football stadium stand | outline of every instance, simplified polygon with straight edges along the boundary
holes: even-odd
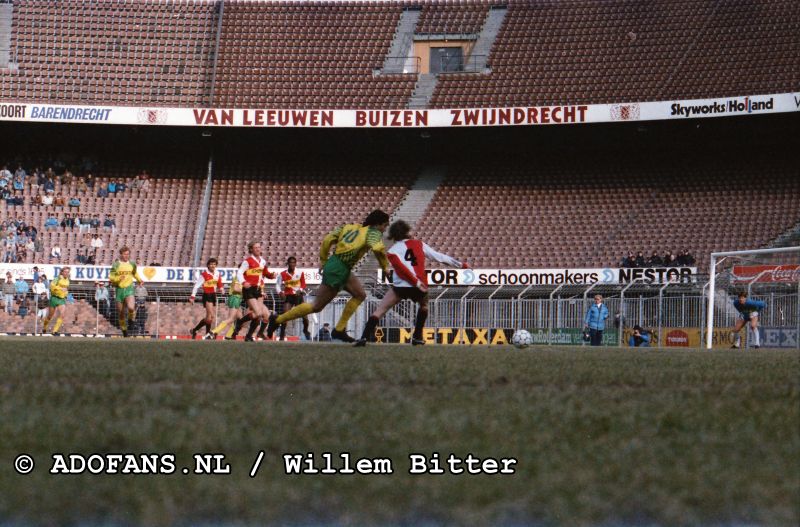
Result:
[[[0,101],[104,105],[291,108],[404,108],[411,102],[418,73],[382,73],[405,10],[420,11],[411,39],[415,42],[476,41],[493,7],[508,9],[489,52],[485,71],[440,74],[430,102],[431,107],[600,103],[697,98],[789,92],[799,90],[800,12],[792,0],[690,0],[651,2],[569,0],[536,2],[517,0],[324,1],[304,2],[228,0],[123,1],[119,2],[16,0],[0,14],[11,27],[5,65],[0,63]],[[273,265],[292,252],[303,266],[315,266],[320,237],[334,224],[361,219],[373,207],[394,211],[426,164],[447,165],[447,175],[416,230],[434,245],[468,259],[474,266],[609,266],[628,250],[691,249],[703,266],[710,250],[763,246],[798,222],[798,186],[795,168],[771,155],[698,157],[684,164],[669,154],[644,160],[616,144],[608,157],[538,162],[516,159],[513,147],[491,160],[474,155],[484,139],[470,139],[453,155],[397,150],[389,137],[376,142],[372,165],[313,161],[316,135],[292,136],[294,161],[264,159],[257,145],[216,163],[210,196],[204,196],[209,156],[203,147],[181,155],[154,141],[134,157],[95,134],[76,150],[99,155],[97,185],[136,175],[144,166],[153,176],[148,193],[128,192],[110,199],[81,194],[80,214],[115,215],[115,231],[99,230],[105,241],[96,262],[110,263],[119,244],[133,245],[140,261],[186,266],[196,255],[196,226],[208,197],[208,221],[199,257],[217,256],[227,265],[235,264],[252,232],[264,238]],[[74,262],[85,236],[78,229],[42,227],[50,212],[73,212],[31,203],[39,189],[26,184],[21,206],[0,202],[1,219],[19,216],[39,229],[47,247],[62,247],[62,261]],[[37,137],[38,154],[24,151],[28,173],[61,150],[58,138],[24,125],[3,128],[2,162],[16,168],[18,140],[29,133]],[[74,183],[54,190],[70,197],[78,192]],[[135,144],[143,134],[133,133],[125,140]],[[523,131],[516,148],[526,148]]]
[[[82,0],[46,1],[20,0],[14,2],[11,42],[11,64],[0,72],[0,99],[54,103],[183,106],[193,106],[207,102],[216,30],[214,2],[184,1],[99,2]]]
[[[453,167],[416,230],[421,237],[448,254],[461,255],[477,267],[504,268],[616,267],[620,255],[629,250],[646,252],[689,249],[698,256],[698,266],[705,269],[710,252],[728,247],[762,247],[800,221],[800,182],[791,166],[768,158],[741,156],[735,160],[694,159],[690,165],[664,159],[642,161],[592,158],[587,156],[578,161],[540,162],[534,167],[521,164]]]
[[[381,70],[396,38],[451,46],[463,43],[465,64],[493,6],[507,7],[507,13],[489,49],[486,67],[474,72],[439,74],[430,107],[496,106],[625,102],[700,98],[788,92],[798,89],[797,55],[800,14],[794,0],[689,0],[649,2],[574,0],[534,2],[523,0],[459,0],[303,2],[228,0],[198,0],[118,2],[15,0],[6,63],[0,63],[0,100],[85,104],[294,108],[404,108],[410,103],[421,70],[389,75]],[[420,10],[416,27],[410,35],[396,34],[404,10]],[[410,47],[412,56],[424,55],[432,49]]]
[[[236,2],[226,2],[222,26],[217,77],[218,87],[214,100],[215,106],[230,107],[302,108],[404,108],[413,90],[416,76],[400,74],[373,76],[374,70],[381,68],[402,12],[401,6],[394,2],[295,3],[289,2]]]
[[[361,168],[329,168],[302,166],[271,166],[266,171],[263,164],[251,160],[246,163],[232,164],[220,169],[220,178],[214,181],[208,221],[201,262],[214,255],[228,266],[237,266],[245,255],[244,248],[255,235],[265,242],[265,255],[271,266],[283,266],[288,255],[294,255],[300,264],[312,267],[317,266],[320,243],[325,234],[338,224],[361,222],[372,209],[379,208],[391,213],[403,197],[415,176],[412,168],[400,168],[392,166]]]
[[[797,90],[800,72],[795,58],[799,45],[800,13],[791,0],[716,2],[689,0],[657,2],[632,2],[576,0],[539,2],[508,1],[508,11],[489,57],[490,74],[449,73],[440,76],[431,107],[519,106],[561,103],[603,103],[704,98],[753,93],[779,93]]]

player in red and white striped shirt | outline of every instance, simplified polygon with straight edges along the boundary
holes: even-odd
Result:
[[[253,335],[262,321],[266,326],[271,312],[261,300],[263,281],[264,277],[275,278],[276,274],[269,271],[266,260],[261,257],[262,251],[261,243],[253,241],[248,244],[249,255],[242,263],[237,272],[237,277],[243,288],[243,300],[252,313],[242,317],[236,325],[234,332],[235,335],[247,320],[252,320],[244,341],[254,341]]]
[[[392,286],[376,309],[369,318],[361,338],[354,345],[358,347],[365,346],[368,341],[373,342],[375,338],[375,331],[381,317],[392,307],[404,299],[411,299],[419,305],[415,322],[415,327],[411,343],[415,345],[423,345],[422,332],[428,313],[428,289],[425,262],[426,257],[453,267],[468,268],[467,264],[434,250],[422,241],[410,238],[411,227],[404,220],[397,220],[390,226],[388,238],[396,242],[387,253],[388,259],[394,270]]]
[[[207,263],[207,269],[199,273],[189,300],[190,303],[194,303],[197,291],[202,288],[202,302],[206,312],[205,316],[191,331],[191,338],[194,339],[198,331],[204,326],[206,327],[206,338],[210,337],[211,330],[215,317],[215,311],[217,299],[216,293],[222,290],[222,277],[217,269],[218,261],[216,258],[210,258]]]

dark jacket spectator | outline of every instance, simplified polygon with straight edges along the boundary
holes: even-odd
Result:
[[[638,324],[633,327],[633,332],[629,339],[628,343],[630,347],[649,347],[650,345],[651,337],[650,332],[641,328]]]
[[[70,214],[66,214],[64,218],[61,223],[61,226],[65,228],[74,229],[75,225],[75,224],[74,220]]]
[[[639,251],[635,259],[635,267],[638,268],[642,268],[646,266],[646,262],[642,252],[640,251]]]
[[[630,268],[634,267],[635,263],[635,259],[633,253],[629,251],[628,255],[621,260],[620,266],[624,268]]]
[[[651,256],[648,261],[648,266],[653,267],[658,267],[662,265],[663,261],[656,251],[653,251],[652,255]]]
[[[331,341],[331,335],[329,323],[325,323],[319,330],[318,335],[318,341]]]
[[[686,249],[682,251],[678,258],[679,260],[679,264],[682,266],[690,267],[695,265],[696,261],[693,255]]]
[[[104,198],[109,197],[109,193],[107,188],[105,184],[101,184],[97,192],[97,197]]]

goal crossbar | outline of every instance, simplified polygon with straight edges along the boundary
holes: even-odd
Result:
[[[788,252],[800,252],[800,246],[794,246],[792,247],[787,247],[767,249],[743,250],[711,253],[710,257],[709,280],[709,295],[706,320],[707,325],[706,330],[706,348],[711,350],[713,342],[713,313],[715,301],[715,291],[716,269],[718,259],[733,256],[747,255],[774,254]]]

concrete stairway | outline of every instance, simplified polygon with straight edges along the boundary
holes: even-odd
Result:
[[[486,70],[488,58],[497,35],[506,15],[507,10],[506,7],[492,7],[489,12],[481,32],[472,50],[471,55],[474,60],[469,61],[470,70],[481,73]]]
[[[391,221],[402,219],[409,223],[413,228],[423,216],[430,204],[445,175],[444,167],[432,166],[423,169],[417,180],[408,191],[399,205],[391,216]],[[381,291],[385,290],[385,286],[378,285],[377,276],[379,265],[373,255],[369,254],[352,270],[364,285],[367,293],[367,306],[376,305],[379,300],[375,297],[382,297]],[[393,324],[412,328],[416,311],[416,306],[409,306],[407,302],[398,305],[386,315]],[[349,334],[356,337],[360,336],[363,327],[369,314],[368,309],[359,309],[348,325]],[[393,242],[383,239],[388,249]]]
[[[790,229],[779,236],[768,246],[772,248],[793,247],[800,246],[800,221]]]
[[[401,219],[410,224],[413,228],[424,215],[445,175],[443,167],[434,166],[424,168],[416,181],[408,191],[391,216],[391,222]],[[379,268],[377,260],[368,254],[353,271],[361,278],[374,282],[376,273]],[[392,242],[385,240],[388,248]]]
[[[437,82],[437,76],[434,74],[420,74],[414,90],[408,102],[407,107],[411,109],[416,109],[427,108],[434,92]]]
[[[8,68],[11,58],[10,54],[11,48],[11,36],[13,16],[13,4],[9,3],[0,3],[0,68]]]
[[[403,13],[396,29],[394,38],[384,62],[383,68],[381,73],[387,74],[418,73],[416,62],[413,56],[413,37],[421,11],[420,9],[405,9]]]

